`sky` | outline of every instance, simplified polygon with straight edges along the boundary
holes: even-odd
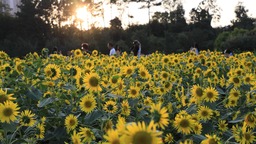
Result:
[[[230,25],[232,23],[230,21],[235,18],[235,7],[237,6],[238,2],[242,2],[246,9],[248,9],[248,15],[251,17],[255,17],[256,19],[256,0],[217,0],[217,3],[221,9],[221,17],[219,22],[217,23],[212,23],[212,27],[225,26]],[[139,9],[140,5],[137,4],[139,3],[132,3],[129,7],[129,9],[125,11],[122,18],[122,22],[124,26],[126,26],[130,23],[139,24],[144,24],[148,22],[148,10],[146,9]],[[183,0],[183,6],[185,10],[185,18],[189,20],[189,13],[192,8],[196,8],[198,5],[202,0]],[[150,14],[153,15],[155,10],[156,11],[164,11],[164,9],[160,7],[154,9],[152,9]],[[134,16],[134,19],[128,18],[127,13]],[[113,13],[118,13],[119,12],[112,9]],[[112,13],[112,18],[114,18],[114,14],[113,15]],[[106,17],[108,17],[107,14]]]
[[[110,24],[110,20],[115,18],[116,17],[117,17],[121,20],[123,28],[125,28],[132,24],[145,24],[149,22],[148,10],[147,8],[141,9],[140,8],[143,4],[144,3],[130,2],[129,6],[126,2],[121,4],[125,7],[122,9],[118,10],[116,6],[112,4],[112,8],[105,2],[103,4],[104,16],[104,20],[101,16],[97,18],[88,16],[86,11],[81,11],[79,15],[83,19],[83,23],[81,24],[81,28],[84,29],[89,29],[89,25],[96,22],[96,26],[103,27],[108,27]],[[226,26],[231,24],[231,20],[235,19],[235,7],[237,6],[238,2],[242,2],[246,9],[248,9],[248,16],[256,18],[256,0],[217,0],[217,3],[221,10],[221,17],[219,21],[220,22],[214,23],[212,21],[211,25],[214,27],[221,27]],[[183,6],[185,10],[185,17],[188,23],[190,18],[189,13],[193,7],[195,9],[202,0],[182,0],[183,2]],[[153,16],[156,11],[164,12],[164,8],[160,6],[158,7],[151,7],[150,10],[150,15]],[[133,18],[127,16],[132,14]],[[162,0],[158,0],[159,3]],[[144,5],[146,4],[145,2]]]

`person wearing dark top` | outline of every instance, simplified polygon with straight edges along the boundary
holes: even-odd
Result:
[[[82,43],[81,46],[82,51],[87,53],[91,53],[91,51],[89,51],[89,44],[87,43]]]
[[[233,52],[228,48],[229,49],[224,50],[224,56],[227,58],[231,56],[233,56]]]
[[[133,45],[130,50],[133,52],[134,56],[136,56],[140,57],[141,53],[141,43],[137,40],[136,39],[133,43]]]

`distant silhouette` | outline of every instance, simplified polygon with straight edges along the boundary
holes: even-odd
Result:
[[[133,44],[130,50],[133,52],[134,56],[136,56],[140,57],[141,53],[141,44],[138,40],[134,40],[133,43]]]
[[[108,49],[110,49],[109,55],[112,56],[112,55],[116,55],[116,51],[114,47],[113,43],[109,42],[107,45]]]

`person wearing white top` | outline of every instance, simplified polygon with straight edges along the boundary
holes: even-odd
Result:
[[[117,54],[116,53],[116,51],[112,43],[109,42],[108,45],[107,45],[110,50],[109,55],[110,56]]]

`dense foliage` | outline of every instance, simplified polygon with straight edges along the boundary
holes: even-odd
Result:
[[[235,143],[254,144],[256,140],[256,68],[256,56],[250,52],[244,52],[228,58],[224,57],[220,52],[201,51],[199,55],[192,53],[167,54],[156,53],[138,58],[124,53],[119,57],[100,54],[95,49],[91,55],[82,53],[80,49],[75,49],[73,55],[69,57],[56,54],[46,55],[48,50],[44,49],[41,55],[34,53],[27,54],[24,59],[16,58],[11,58],[4,52],[0,50],[0,118],[0,139],[2,144],[17,143],[72,143],[77,144],[84,143],[129,144],[193,143],[197,144],[224,143]]]
[[[92,51],[94,49],[106,54],[108,51],[106,44],[110,41],[121,46],[122,50],[128,52],[133,40],[138,39],[142,44],[142,53],[149,54],[157,50],[164,53],[181,52],[187,51],[195,43],[199,43],[199,50],[209,49],[212,50],[216,49],[222,51],[227,47],[237,52],[250,50],[255,51],[255,19],[248,16],[246,8],[242,4],[238,4],[235,11],[236,17],[232,22],[232,26],[213,28],[210,23],[218,20],[221,15],[215,0],[205,0],[199,3],[198,7],[192,9],[190,13],[191,20],[188,24],[184,17],[184,10],[181,1],[177,0],[167,1],[165,0],[160,3],[156,3],[152,0],[145,4],[144,8],[150,9],[152,7],[162,5],[166,7],[166,12],[156,12],[148,24],[142,25],[136,25],[131,23],[126,29],[122,28],[122,21],[117,17],[110,21],[110,28],[100,28],[92,27],[92,29],[83,31],[77,28],[78,20],[74,20],[70,25],[63,26],[62,23],[69,19],[79,5],[86,5],[92,12],[96,16],[102,16],[102,3],[94,3],[91,1],[81,1],[77,0],[61,1],[56,0],[50,1],[46,1],[36,0],[32,1],[28,0],[21,0],[20,11],[13,17],[9,15],[7,10],[0,13],[0,49],[5,51],[11,56],[24,56],[29,52],[40,52],[44,47],[51,49],[56,46],[65,54],[69,51],[73,49],[79,48],[82,42],[88,42]],[[115,4],[121,9],[125,8],[130,1],[110,1],[112,5]],[[0,7],[7,9],[2,3]]]

